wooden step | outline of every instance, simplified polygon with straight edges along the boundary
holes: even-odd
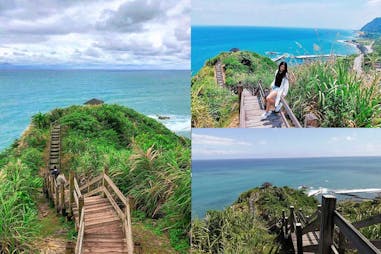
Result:
[[[123,253],[128,254],[127,250],[111,250],[106,248],[104,249],[84,249],[84,252],[82,253],[88,253],[92,254],[90,253],[105,254],[118,254]]]
[[[86,211],[85,213],[85,219],[86,225],[95,223],[99,221],[111,221],[115,219],[120,219],[114,214],[102,214],[87,216]]]
[[[107,226],[116,225],[121,225],[121,222],[119,218],[113,217],[102,220],[104,219],[99,219],[95,221],[92,221],[88,223],[86,223],[85,230],[85,232],[90,233],[91,231],[89,230],[93,229],[105,231],[107,230]],[[116,232],[120,229],[114,228],[109,228],[109,232]]]
[[[85,238],[90,241],[95,241],[99,239],[101,239],[104,241],[119,241],[124,238],[123,232],[120,227],[120,231],[113,233],[108,233],[98,232],[87,234],[89,233],[85,233]]]
[[[125,244],[125,242],[124,238],[121,238],[121,235],[115,235],[115,238],[104,238],[105,235],[102,235],[94,236],[94,234],[85,235],[87,234],[85,234],[84,238],[86,239],[86,243],[96,242],[99,243],[108,243]]]

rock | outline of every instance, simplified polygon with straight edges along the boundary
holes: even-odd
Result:
[[[167,116],[160,116],[159,114],[158,119],[162,120],[166,120],[171,118]]]

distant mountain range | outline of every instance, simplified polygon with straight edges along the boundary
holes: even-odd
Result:
[[[361,28],[361,31],[367,33],[381,33],[381,17],[378,17],[376,18]]]

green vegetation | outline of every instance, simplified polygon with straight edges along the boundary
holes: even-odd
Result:
[[[371,80],[367,81],[357,76],[350,69],[350,63],[344,59],[340,59],[334,62],[323,62],[319,61],[306,64],[293,68],[293,72],[295,76],[295,81],[290,90],[287,99],[295,115],[302,123],[305,114],[312,112],[319,118],[322,127],[379,127],[380,123],[380,107],[381,99],[378,87],[379,78],[374,76]]]
[[[307,214],[311,215],[316,210],[317,202],[313,197],[307,197],[302,191],[296,190],[286,187],[281,188],[269,186],[262,186],[248,191],[241,194],[237,201],[231,206],[222,211],[208,211],[204,219],[194,219],[192,222],[192,247],[196,253],[282,253],[281,246],[276,242],[277,234],[269,232],[268,228],[273,225],[275,220],[281,217],[282,210],[288,211],[290,205],[297,207],[303,207],[303,211]]]
[[[192,102],[192,127],[224,127],[229,126],[233,114],[238,112],[238,98],[233,92],[240,81],[244,86],[255,86],[260,79],[265,84],[270,86],[276,66],[270,59],[248,51],[237,51],[239,52],[222,53],[206,62],[205,66],[192,78],[192,86],[191,90]],[[217,61],[221,61],[225,71],[225,81],[227,88],[222,88],[217,85],[214,75],[214,66]]]
[[[379,37],[376,39],[371,41],[374,41],[374,43],[372,47],[373,48],[373,52],[366,55],[365,54],[364,61],[364,69],[368,72],[374,72],[376,69],[376,65],[381,63],[381,37]]]
[[[185,253],[189,248],[188,232],[190,228],[190,208],[191,204],[190,175],[190,140],[177,136],[161,124],[128,108],[116,105],[89,106],[73,106],[62,109],[57,109],[45,114],[38,114],[31,119],[33,124],[28,133],[11,148],[3,152],[0,156],[0,173],[1,177],[0,196],[2,205],[0,209],[1,218],[0,239],[1,248],[17,252],[31,249],[31,243],[44,235],[38,231],[41,226],[37,217],[36,194],[42,186],[42,180],[38,174],[38,170],[45,165],[43,158],[47,155],[46,146],[49,135],[50,123],[57,122],[61,124],[62,132],[62,169],[65,174],[70,170],[75,170],[82,182],[97,175],[107,166],[113,180],[126,196],[131,196],[134,201],[134,206],[144,218],[154,221],[155,230],[159,230],[171,240],[171,244],[178,252]]]

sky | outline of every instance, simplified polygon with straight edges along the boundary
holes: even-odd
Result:
[[[299,27],[322,28],[358,29],[375,18],[381,16],[381,0],[321,0],[319,1],[313,0],[213,0],[192,0],[192,25],[244,25],[259,26],[282,27]]]
[[[9,65],[51,65],[72,67],[146,69],[190,69],[190,0],[169,0],[163,1],[151,0],[10,0],[0,0],[0,68]]]
[[[381,156],[381,131],[374,129],[322,128],[311,129],[305,129],[192,129],[192,160],[215,159],[263,158],[289,158],[343,156]]]

